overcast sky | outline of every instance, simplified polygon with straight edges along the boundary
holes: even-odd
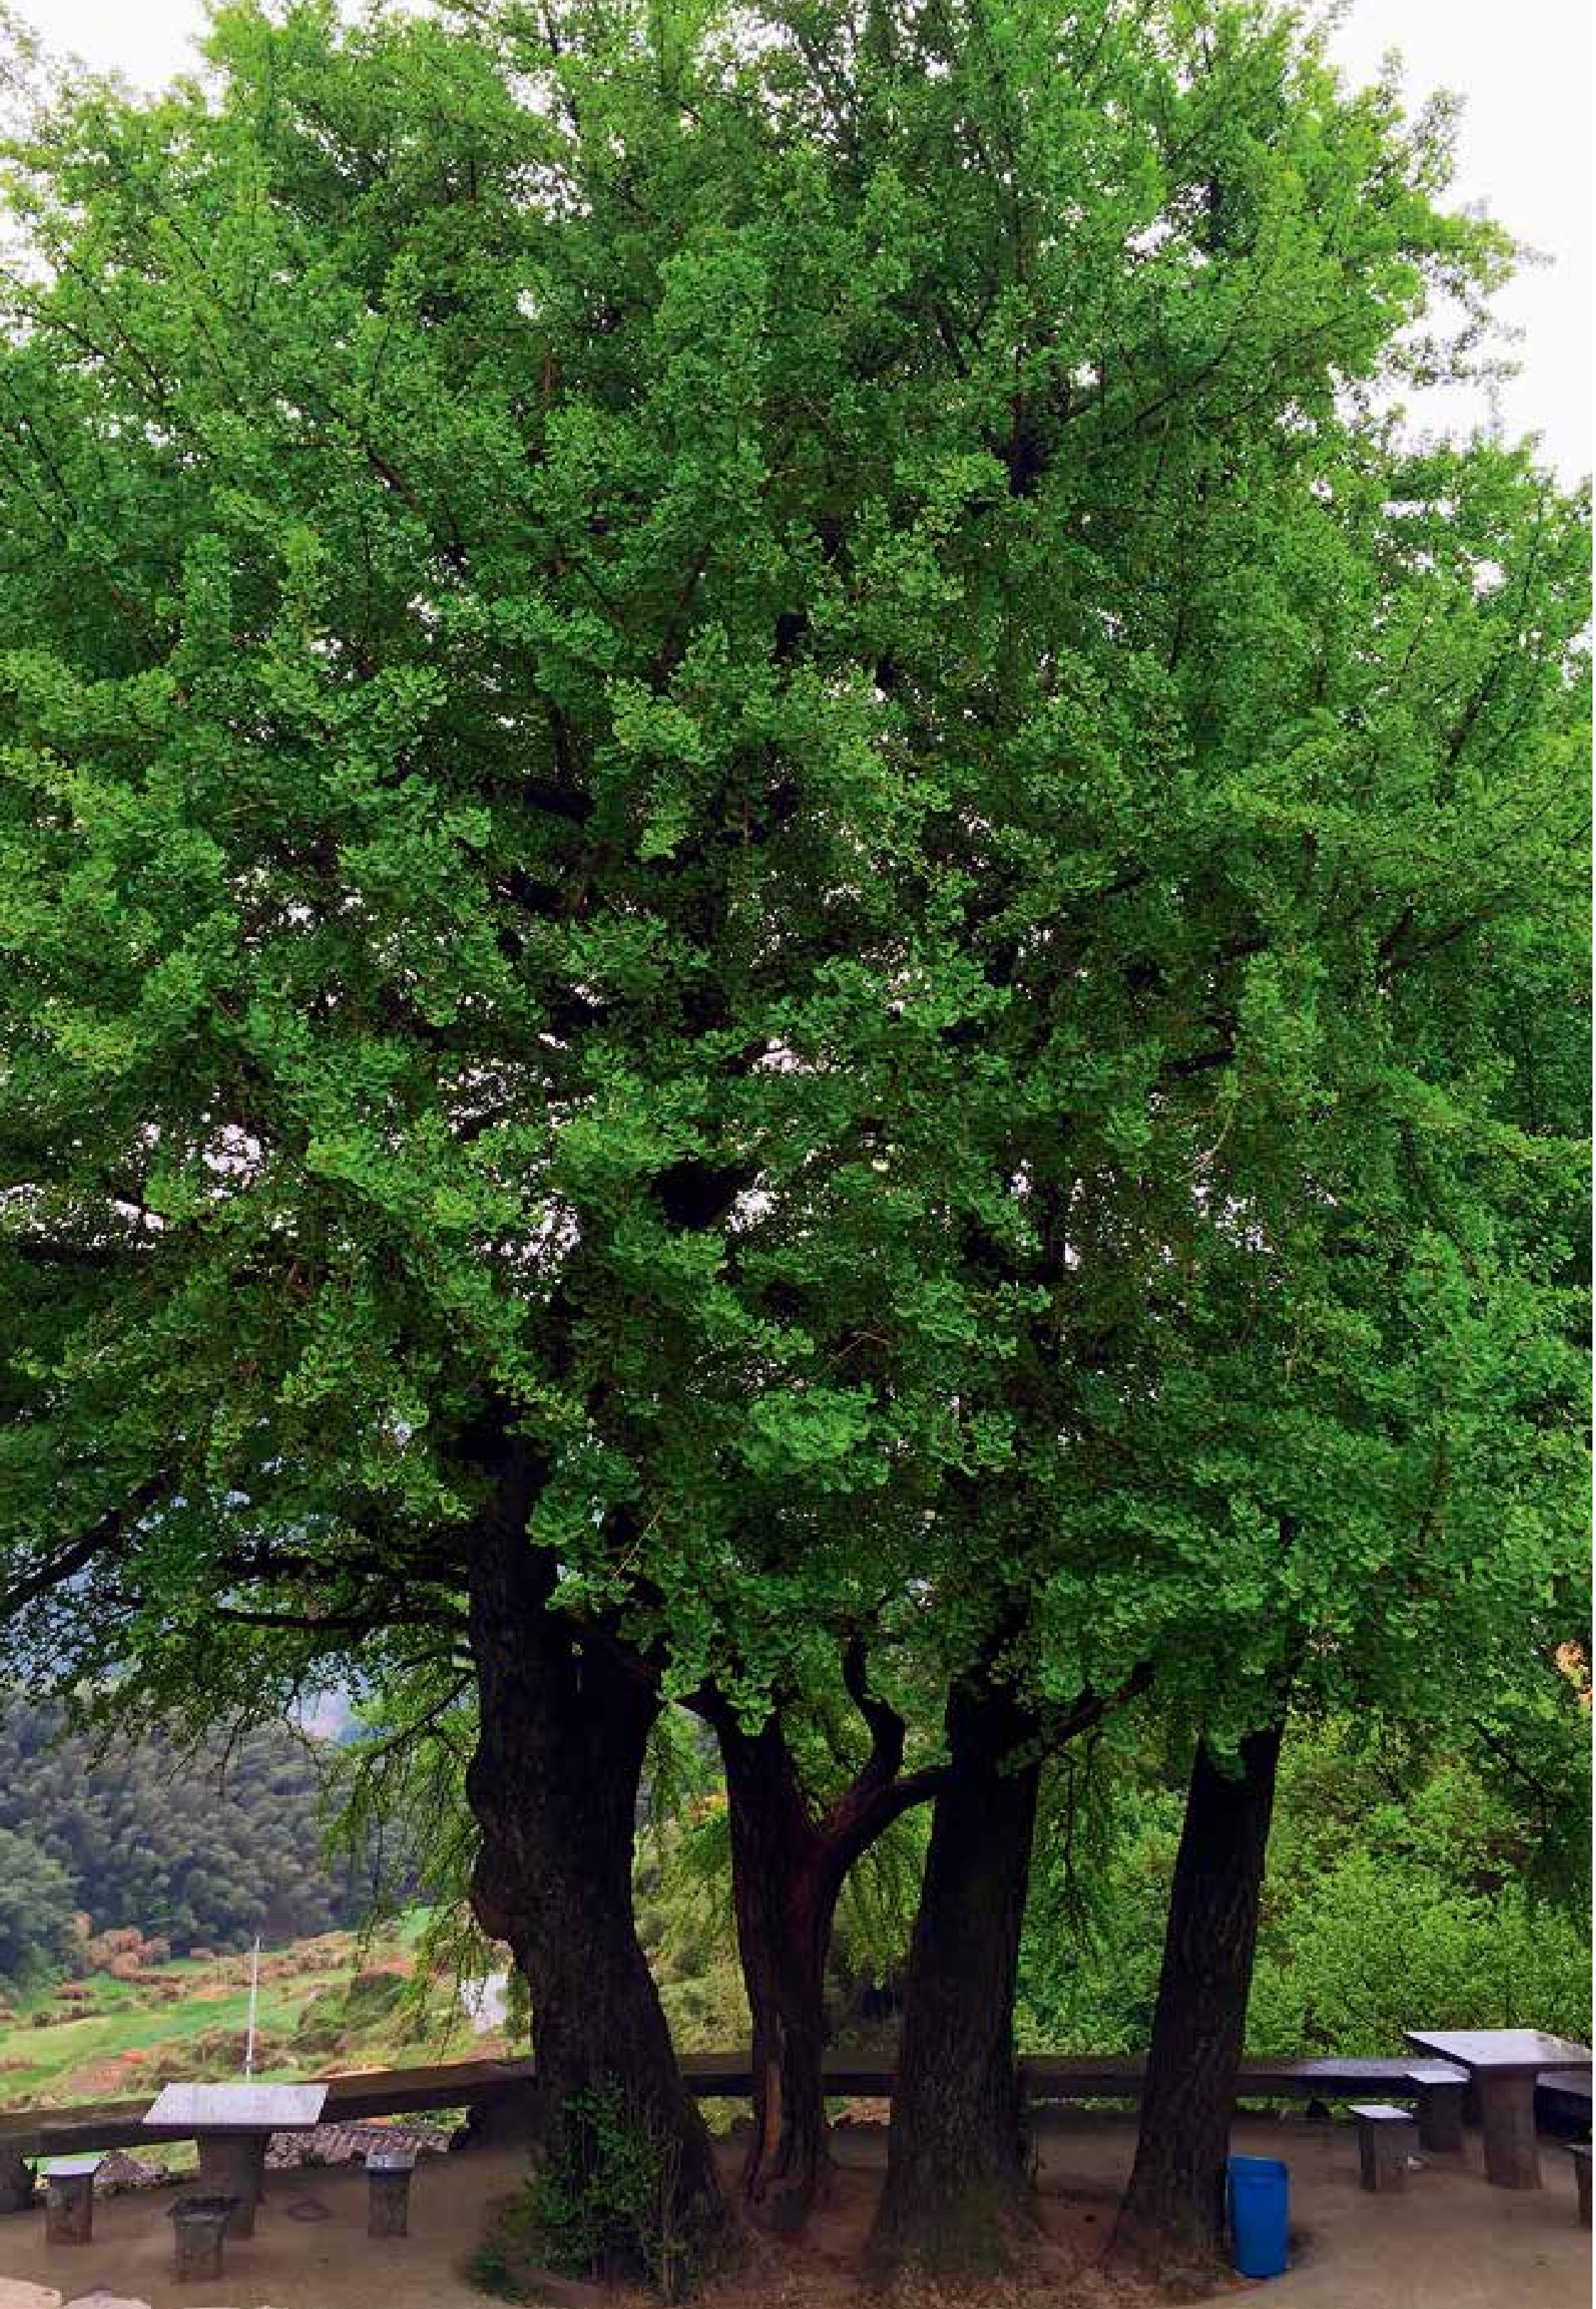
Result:
[[[1540,433],[1548,455],[1570,480],[1592,470],[1592,8],[1587,0],[1355,0],[1334,43],[1341,61],[1359,78],[1373,78],[1385,51],[1394,46],[1403,56],[1408,90],[1416,99],[1442,85],[1465,98],[1457,196],[1486,206],[1514,235],[1551,261],[1523,273],[1501,302],[1502,316],[1523,334],[1516,353],[1523,372],[1502,393],[1501,417],[1510,433]],[[193,62],[193,37],[204,18],[203,0],[22,0],[21,11],[56,47],[153,86]],[[1469,422],[1487,412],[1471,410],[1452,421]]]

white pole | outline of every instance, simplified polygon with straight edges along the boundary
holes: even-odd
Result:
[[[244,2074],[246,2081],[253,2077],[254,2043],[256,2026],[261,1939],[257,1933],[254,1944]]]

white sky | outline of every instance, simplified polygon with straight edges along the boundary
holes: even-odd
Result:
[[[1547,454],[1568,480],[1587,473],[1592,466],[1592,7],[1586,0],[1354,0],[1334,43],[1339,58],[1359,79],[1373,78],[1386,48],[1401,49],[1413,99],[1444,85],[1465,98],[1456,195],[1485,205],[1515,236],[1551,261],[1523,274],[1501,302],[1502,316],[1523,334],[1516,352],[1523,372],[1502,392],[1500,415],[1509,433],[1540,433]],[[55,47],[152,86],[194,62],[192,40],[204,16],[203,0],[22,0],[22,11]],[[1487,415],[1449,396],[1444,409],[1421,411],[1427,423],[1468,424]]]

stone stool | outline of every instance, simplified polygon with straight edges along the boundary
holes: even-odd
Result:
[[[1567,2147],[1573,2160],[1577,2192],[1578,2216],[1581,2226],[1588,2229],[1592,2227],[1592,2143],[1568,2143]]]
[[[1418,2129],[1411,2112],[1391,2104],[1355,2105],[1351,2111],[1358,2123],[1361,2187],[1371,2192],[1391,2192],[1407,2189],[1409,2161],[1418,2144]]]
[[[46,2240],[51,2244],[86,2245],[92,2241],[93,2180],[102,2160],[99,2155],[54,2158],[43,2167],[47,2187]]]
[[[1419,2144],[1426,2152],[1442,2154],[1460,2153],[1463,2146],[1464,2106],[1468,2083],[1467,2073],[1449,2063],[1418,2063],[1408,2071],[1416,2089]]]
[[[223,2241],[238,2201],[229,2196],[213,2195],[180,2198],[168,2210],[174,2225],[177,2279],[180,2280],[219,2278],[222,2272]]]
[[[408,2235],[408,2203],[415,2161],[414,2150],[373,2151],[367,2156],[366,2166],[369,2184],[367,2231],[370,2237],[402,2236]]]

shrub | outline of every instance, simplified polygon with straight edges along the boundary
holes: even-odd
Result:
[[[1564,1911],[1531,1901],[1516,1883],[1489,1897],[1470,1892],[1421,1864],[1403,1864],[1354,1847],[1264,1934],[1249,2011],[1248,2046],[1258,2053],[1318,2052],[1378,2054],[1401,2051],[1406,2027],[1539,2027],[1582,2039],[1588,2029],[1591,2009],[1589,1951],[1580,1925]]]
[[[677,2177],[675,2144],[645,2116],[631,2108],[619,2087],[608,2080],[570,2097],[562,2109],[546,2162],[531,2184],[534,2220],[548,2245],[551,2265],[573,2274],[610,2279],[628,2274],[644,2274],[667,2301],[679,2300],[690,2288],[697,2241],[682,2233],[674,2214]]]
[[[467,2265],[467,2274],[479,2289],[506,2301],[535,2299],[535,2269],[540,2263],[565,2275],[610,2282],[642,2277],[668,2302],[682,2301],[703,2272],[703,2239],[686,2230],[676,2211],[676,2149],[671,2138],[630,2105],[618,2085],[607,2080],[569,2097],[562,2107],[542,2166],[518,2197],[502,2210],[491,2232]]]

